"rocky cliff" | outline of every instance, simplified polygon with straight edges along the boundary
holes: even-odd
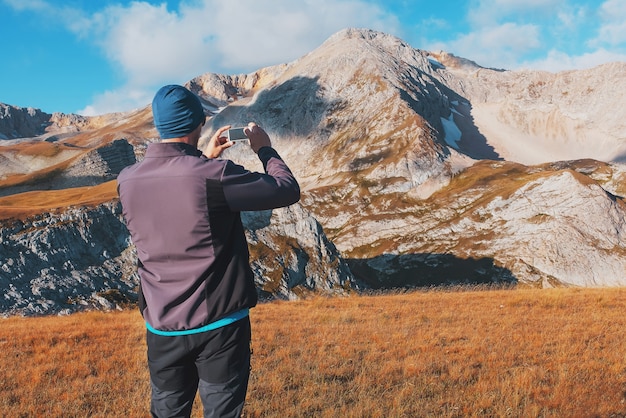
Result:
[[[110,309],[137,301],[136,255],[121,215],[121,208],[117,200],[91,208],[73,208],[58,214],[44,214],[21,221],[6,222],[0,230],[0,241],[2,260],[0,267],[0,285],[4,296],[0,301],[0,312],[5,315],[19,314],[23,315],[65,313],[86,309]],[[359,287],[346,264],[326,237],[319,223],[298,204],[289,208],[253,213],[243,213],[242,219],[246,228],[250,245],[254,275],[262,299],[276,298],[293,299],[312,293],[333,295],[342,294]]]
[[[50,121],[51,115],[34,108],[23,108],[0,103],[0,140],[37,136],[45,132],[45,128],[49,125]]]

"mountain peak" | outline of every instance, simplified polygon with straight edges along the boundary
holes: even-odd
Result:
[[[339,31],[332,35],[327,39],[325,43],[330,43],[339,41],[347,39],[361,39],[370,41],[375,39],[380,40],[393,40],[399,42],[403,42],[402,40],[392,35],[386,33],[365,28],[346,28]]]

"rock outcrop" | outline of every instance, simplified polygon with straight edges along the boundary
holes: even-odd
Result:
[[[89,186],[98,184],[115,179],[123,168],[136,162],[135,152],[133,146],[129,144],[126,139],[118,139],[107,145],[100,147],[85,154],[80,158],[76,160],[56,178],[50,181],[50,187],[62,188]]]
[[[0,245],[2,256],[0,267],[0,285],[4,296],[0,301],[0,313],[7,315],[28,315],[66,313],[87,309],[110,309],[137,301],[136,254],[121,215],[121,208],[118,202],[110,202],[94,208],[71,208],[60,214],[43,214],[35,218],[3,225],[0,231]],[[251,243],[252,266],[261,299],[279,298],[292,299],[314,292],[318,294],[343,294],[358,288],[358,284],[332,244],[327,240],[319,223],[302,207],[296,205],[288,208],[256,213],[243,213],[242,219]]]
[[[134,256],[129,248],[128,233],[122,220],[119,203],[107,203],[91,209],[79,208],[70,209],[61,214],[43,214],[35,218],[4,225],[0,232],[0,244],[2,248],[2,263],[0,267],[0,286],[4,291],[4,296],[0,302],[0,311],[6,314],[36,314],[67,313],[86,308],[110,308],[117,302],[136,300],[136,281],[133,277]],[[107,301],[106,295],[113,295],[117,300]]]
[[[28,137],[34,137],[43,134],[46,128],[50,123],[51,115],[34,108],[23,108],[0,103],[0,140]]]

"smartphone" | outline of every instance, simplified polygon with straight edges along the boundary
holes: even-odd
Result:
[[[244,140],[248,139],[244,132],[245,128],[241,127],[242,128],[232,128],[227,131],[228,139],[230,141],[237,141]]]

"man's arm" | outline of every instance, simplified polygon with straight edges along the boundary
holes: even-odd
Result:
[[[251,172],[242,167],[231,162],[227,163],[223,171],[222,182],[224,193],[228,205],[232,211],[249,211],[270,209],[288,206],[300,200],[300,187],[292,172],[273,148],[265,146],[258,150],[258,155],[265,169],[265,173]]]
[[[265,173],[251,172],[229,160],[224,167],[221,180],[224,196],[230,209],[234,211],[245,211],[264,210],[287,206],[297,202],[300,198],[300,189],[297,181],[288,167],[279,155],[271,146],[271,142],[267,133],[255,123],[251,122],[243,131],[249,139],[252,150],[256,153],[263,164]],[[221,135],[228,127],[224,127],[215,134],[205,152],[209,156],[222,153],[220,147],[225,147],[229,145]]]

